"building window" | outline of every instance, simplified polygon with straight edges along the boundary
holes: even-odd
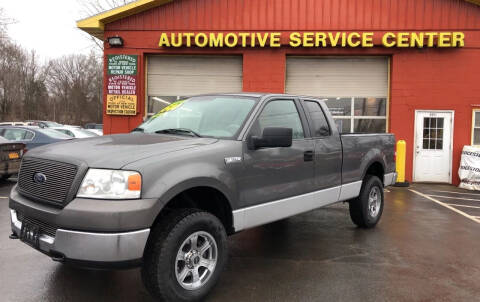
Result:
[[[361,97],[339,98],[325,98],[325,101],[330,111],[333,116],[338,129],[342,133],[377,133],[386,132],[386,124],[387,120],[386,113],[387,98]]]
[[[470,144],[475,145],[480,145],[480,109],[475,109],[473,110],[472,125],[472,137],[471,139],[472,143]]]

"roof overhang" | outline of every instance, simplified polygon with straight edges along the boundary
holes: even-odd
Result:
[[[101,40],[105,39],[104,38],[104,30],[105,24],[107,24],[126,17],[145,11],[154,7],[160,6],[168,3],[174,0],[138,0],[122,6],[106,11],[85,19],[77,21],[77,27],[91,35]]]
[[[464,1],[470,2],[477,5],[480,5],[480,0],[466,0]]]
[[[149,9],[169,3],[175,0],[138,0],[128,4],[109,10],[88,18],[81,20],[77,22],[77,27],[93,36],[103,40],[104,36],[104,25],[126,17],[145,11]],[[466,1],[480,6],[480,0],[464,0]]]

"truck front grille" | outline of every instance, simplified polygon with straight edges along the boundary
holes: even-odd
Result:
[[[40,229],[40,233],[43,234],[47,235],[51,237],[55,238],[56,234],[57,227],[54,226],[36,219],[30,218],[25,216],[21,213],[17,213],[17,219],[23,223],[21,224],[26,223],[37,227]]]
[[[77,173],[77,166],[71,164],[44,159],[30,158],[24,158],[21,165],[18,180],[19,193],[41,201],[63,205],[67,202],[68,195],[72,186],[73,181]],[[41,177],[35,177],[36,174]]]

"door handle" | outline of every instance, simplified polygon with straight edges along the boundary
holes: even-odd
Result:
[[[304,161],[306,162],[313,161],[314,159],[314,151],[310,150],[309,151],[305,151],[304,154]]]

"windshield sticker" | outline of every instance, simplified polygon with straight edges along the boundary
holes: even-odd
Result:
[[[178,107],[184,103],[184,100],[179,101],[175,102],[164,108],[152,117],[152,119],[156,118],[164,113],[168,112],[173,111],[178,108]]]

